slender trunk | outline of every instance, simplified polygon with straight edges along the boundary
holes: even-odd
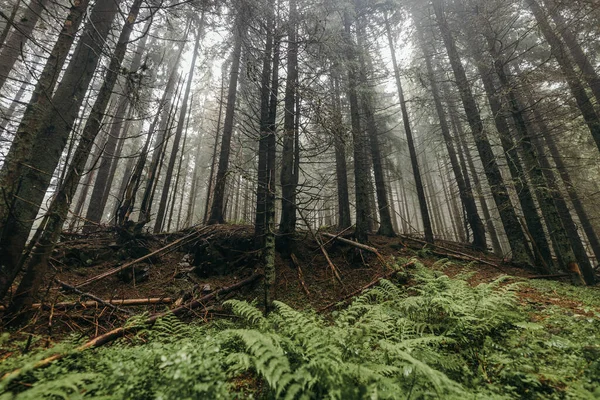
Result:
[[[368,63],[364,54],[365,50],[364,28],[359,19],[357,30],[358,47],[363,50],[359,52],[359,80],[361,87],[361,103],[365,118],[366,124],[366,128],[369,142],[375,182],[375,192],[377,200],[377,206],[379,217],[379,225],[378,234],[391,237],[395,236],[391,218],[388,200],[386,183],[383,168],[384,156],[381,154],[379,134],[374,113],[374,99],[371,90],[368,86]]]
[[[104,150],[104,154],[99,166],[90,201],[86,214],[86,220],[95,223],[100,223],[107,203],[114,175],[127,130],[123,125],[127,126],[126,117],[130,98],[128,93],[122,93],[118,103],[109,134],[107,143]],[[145,35],[139,42],[129,69],[131,71],[136,71],[140,68],[142,56],[147,42],[148,35]],[[84,225],[84,233],[94,229],[95,224]],[[148,21],[143,31],[147,32],[150,21]]]
[[[526,243],[526,238],[519,221],[502,177],[491,146],[486,134],[476,101],[473,95],[463,66],[458,51],[454,38],[444,15],[442,3],[438,0],[434,0],[433,4],[436,17],[449,58],[467,117],[478,151],[484,166],[485,173],[490,185],[495,202],[500,214],[512,251],[513,261],[518,264],[529,264],[531,260],[531,253]]]
[[[15,18],[20,7],[21,0],[16,0],[9,16],[2,14],[2,17],[5,18],[5,25],[0,35],[0,50],[5,46],[5,42],[11,29],[15,23]]]
[[[425,195],[420,168],[418,162],[416,150],[414,143],[413,135],[401,81],[395,53],[395,48],[389,25],[389,21],[386,20],[386,29],[388,41],[392,58],[395,80],[399,98],[401,109],[405,133],[407,138],[407,145],[409,152],[410,160],[414,178],[425,236],[425,242],[433,243],[434,239],[429,212],[426,200]],[[485,236],[484,241],[485,244]]]
[[[342,111],[341,107],[339,81],[336,77],[332,77],[333,87],[333,119],[332,132],[335,149],[336,177],[337,189],[338,211],[339,218],[338,221],[338,229],[343,230],[351,226],[349,195],[346,158],[346,142],[347,136],[342,119]]]
[[[255,228],[254,233],[256,246],[261,249],[265,244],[266,214],[266,205],[268,182],[267,168],[269,128],[269,110],[271,96],[272,74],[274,21],[271,17],[267,23],[266,32],[266,42],[263,57],[263,62],[261,78],[261,97],[260,120],[260,132],[258,152],[257,185]]]
[[[349,16],[346,12],[344,15],[344,37],[346,49],[348,84],[347,91],[350,110],[353,144],[355,185],[355,203],[356,213],[355,236],[356,240],[362,243],[366,243],[368,239],[369,223],[369,190],[370,188],[368,175],[370,170],[367,155],[365,150],[366,146],[366,139],[361,128],[360,111],[358,102],[357,89],[359,87],[356,68],[357,58],[356,54],[357,50],[351,35],[351,25]]]
[[[229,166],[231,146],[231,140],[233,131],[238,82],[242,49],[242,44],[245,34],[247,28],[244,19],[244,14],[243,10],[239,10],[236,19],[234,30],[234,45],[232,53],[232,63],[229,82],[226,111],[224,122],[223,132],[215,187],[208,224],[217,224],[224,223],[224,205],[226,186],[226,180],[229,170]]]
[[[185,117],[187,113],[187,108],[195,67],[196,59],[201,37],[201,32],[203,28],[204,18],[203,12],[197,34],[188,76],[188,80],[183,99],[178,122],[173,142],[172,150],[170,156],[162,191],[154,228],[154,233],[160,232],[164,220],[167,207],[167,200],[170,186],[179,148],[185,122]]]
[[[295,230],[296,224],[296,212],[295,195],[296,189],[294,171],[295,156],[294,151],[295,124],[296,106],[297,87],[298,81],[298,51],[297,28],[297,17],[296,0],[290,0],[289,3],[288,41],[287,58],[287,72],[284,102],[284,110],[283,143],[281,157],[281,174],[280,179],[282,191],[281,210],[281,218],[279,226],[279,232],[284,235],[292,234]]]
[[[181,177],[181,172],[183,164],[184,155],[186,152],[186,148],[188,132],[190,117],[192,113],[193,94],[189,101],[190,110],[187,114],[186,125],[184,131],[184,135],[181,154],[180,154],[178,166],[176,176],[175,186],[173,190],[173,198],[171,204],[171,208],[169,213],[169,217],[167,227],[167,231],[170,231],[172,218],[174,213],[175,204],[177,195],[177,191]],[[184,194],[185,190],[182,190],[181,199],[179,207],[178,217],[176,227],[178,230],[179,226],[182,206]],[[190,158],[186,157],[186,164]],[[181,118],[185,117],[182,114]],[[200,146],[200,142],[198,145]],[[184,180],[185,183],[185,177]]]
[[[483,191],[483,188],[474,164],[470,149],[464,137],[464,133],[458,116],[458,112],[449,98],[448,101],[448,108],[455,139],[457,150],[461,164],[461,168],[466,185],[470,186],[469,177],[469,171],[473,181],[474,189],[478,199],[485,222],[486,228],[491,240],[493,253],[501,257],[503,253],[497,229],[494,225],[491,213]]]
[[[9,136],[9,132],[6,129],[10,122],[22,98],[29,83],[25,81],[23,81],[12,102],[8,109],[4,112],[2,116],[2,120],[0,123],[0,140],[8,140]]]
[[[3,44],[0,54],[0,89],[4,87],[10,73],[22,52],[23,48],[31,36],[36,24],[44,9],[50,0],[31,0],[20,18],[18,23],[15,24],[15,28],[5,44]],[[79,8],[76,3],[72,8]]]
[[[465,177],[461,171],[460,166],[453,143],[454,143],[448,124],[442,103],[435,73],[432,65],[430,53],[426,47],[426,43],[420,34],[422,50],[425,57],[425,61],[433,99],[437,114],[443,139],[445,143],[454,176],[459,189],[459,195],[467,216],[467,220],[473,233],[473,246],[477,249],[482,250],[486,250],[486,242],[484,226],[480,218],[470,184],[467,184],[468,180],[468,176]],[[396,80],[399,81],[399,75]]]
[[[8,156],[4,165],[0,186],[5,191],[2,199],[7,199],[9,203],[1,205],[0,214],[0,258],[4,263],[4,270],[0,272],[0,298],[4,297],[18,270],[19,260],[39,209],[66,144],[74,122],[77,116],[89,84],[94,74],[114,17],[118,10],[118,4],[111,0],[101,0],[96,5],[68,66],[53,98],[52,107],[44,108],[35,113],[33,120],[40,121],[27,128],[30,133],[19,139],[29,143],[18,147],[14,141],[10,153],[15,153],[11,159],[14,170],[10,170]],[[56,78],[50,78],[50,83],[54,83]],[[43,153],[46,157],[36,157]],[[43,84],[44,90],[49,86]]]
[[[203,222],[205,225],[208,222],[210,202],[213,192],[213,187],[216,163],[217,158],[219,135],[221,127],[222,114],[222,110],[224,101],[225,79],[225,70],[222,71],[221,88],[219,100],[219,105],[217,125],[215,133],[215,138],[213,146],[213,151],[211,159],[211,164],[206,195],[204,211]],[[195,173],[197,171],[195,168]]]

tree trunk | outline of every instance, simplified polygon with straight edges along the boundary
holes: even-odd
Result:
[[[15,24],[15,28],[5,44],[2,45],[2,49],[0,53],[0,90],[4,87],[9,75],[22,52],[23,48],[33,33],[33,31],[38,20],[49,1],[47,0],[31,0],[25,10],[22,16],[18,18],[19,22]],[[81,9],[79,4],[75,3],[71,9]],[[87,3],[85,0],[79,0],[83,3]],[[84,5],[82,10],[86,10],[86,5]]]
[[[0,50],[5,46],[5,42],[11,29],[15,23],[15,18],[20,7],[21,0],[16,0],[12,8],[11,13],[8,17],[4,14],[1,16],[6,20],[5,25],[0,35]]]
[[[564,268],[568,270],[572,264],[580,263],[582,268],[588,258],[578,260],[575,256],[568,236],[556,206],[549,184],[541,170],[536,151],[531,138],[536,134],[528,130],[528,128],[521,103],[517,97],[516,91],[505,70],[505,63],[495,40],[488,31],[485,36],[488,42],[489,50],[494,62],[494,67],[501,86],[501,92],[505,93],[506,101],[510,109],[518,136],[518,140],[522,149],[523,158],[528,169],[536,195],[554,245],[556,254],[565,263]],[[551,267],[549,272],[554,272]],[[589,268],[589,260],[587,263]]]
[[[493,72],[490,68],[486,67],[486,62],[479,48],[472,47],[471,52],[476,64],[496,126],[507,163],[524,216],[527,228],[531,235],[536,251],[533,252],[535,264],[541,266],[541,272],[548,273],[553,269],[553,261],[551,251],[543,227],[542,221],[534,201],[516,146],[513,140],[507,120],[507,116],[500,97],[502,92],[495,87],[492,76]],[[467,25],[467,33],[474,38],[477,33]]]
[[[271,93],[271,85],[276,83],[271,80],[273,57],[273,37],[274,21],[271,17],[267,23],[266,32],[266,42],[263,57],[263,63],[261,77],[260,133],[258,152],[257,183],[256,210],[254,235],[257,248],[263,248],[265,243],[266,223],[266,211],[267,207],[266,203],[268,194],[267,189],[269,185],[267,167],[269,130],[270,126],[269,121],[269,117]]]
[[[287,72],[284,102],[284,110],[283,143],[281,157],[281,174],[280,179],[282,191],[281,210],[281,217],[279,227],[280,234],[287,235],[294,233],[296,226],[296,208],[295,195],[296,189],[294,171],[295,157],[294,150],[295,126],[296,102],[298,79],[298,48],[297,31],[298,15],[296,7],[296,0],[289,0],[288,40],[287,59]]]
[[[11,149],[14,170],[4,172],[10,162],[5,162],[0,186],[5,190],[4,197],[9,203],[1,205],[0,216],[0,258],[5,264],[5,268],[0,274],[0,299],[4,296],[18,271],[19,259],[28,237],[36,216],[66,144],[73,124],[76,118],[97,65],[114,17],[118,10],[118,4],[111,0],[100,0],[95,6],[69,64],[51,102],[52,108],[44,108],[32,113],[32,126],[24,125],[31,133],[20,138],[22,146],[13,142]],[[46,85],[47,81],[40,85],[44,90],[54,85]],[[55,77],[49,76],[49,83],[55,83]],[[56,52],[61,56],[67,57],[61,50]],[[40,154],[45,154],[45,157],[36,157]],[[70,32],[71,24],[66,24]],[[43,92],[50,93],[50,89]]]
[[[32,304],[43,280],[46,276],[47,263],[58,240],[80,177],[92,148],[95,139],[100,130],[101,121],[117,79],[133,27],[143,0],[135,0],[132,5],[111,60],[104,80],[83,131],[82,136],[75,152],[63,185],[59,189],[47,212],[47,221],[30,259],[25,274],[7,311],[6,316],[16,315],[22,308],[26,308]]]
[[[368,238],[369,224],[369,183],[368,174],[370,170],[368,161],[365,150],[365,138],[361,128],[360,115],[357,93],[358,81],[356,67],[357,58],[356,53],[357,49],[352,39],[351,32],[351,25],[349,16],[346,12],[344,15],[344,36],[346,51],[348,82],[348,99],[350,107],[350,111],[352,130],[354,161],[356,215],[355,234],[356,240],[361,243],[366,243]]]
[[[336,176],[337,189],[338,211],[339,218],[337,224],[339,230],[343,230],[351,226],[351,222],[349,196],[348,181],[347,175],[346,144],[347,135],[342,120],[342,110],[340,98],[341,94],[339,84],[337,77],[332,77],[333,95],[333,113],[332,132],[335,150]]]
[[[441,100],[440,93],[429,53],[423,37],[419,34],[422,50],[425,57],[425,61],[433,99],[440,126],[441,133],[445,143],[454,176],[459,189],[459,195],[467,216],[467,219],[473,233],[473,245],[476,249],[485,250],[486,246],[485,230],[479,215],[471,187],[467,183],[468,177],[463,176],[453,143],[454,141],[451,135],[444,110]],[[391,60],[395,60],[394,55]],[[396,80],[399,81],[399,75]],[[387,37],[391,40],[391,36]]]
[[[244,18],[244,9],[238,11],[236,18],[234,29],[234,42],[232,54],[232,62],[230,74],[226,110],[218,167],[216,177],[216,181],[210,215],[208,220],[208,224],[217,224],[224,223],[224,205],[227,173],[228,175],[230,153],[231,149],[231,140],[233,131],[238,82],[242,49],[242,44],[247,28]]]
[[[434,0],[433,4],[436,17],[449,58],[467,117],[478,151],[484,166],[486,176],[489,182],[496,205],[498,209],[512,250],[513,262],[520,264],[531,264],[531,253],[526,244],[526,238],[518,219],[502,177],[481,119],[477,105],[468,82],[464,68],[461,62],[454,38],[444,15],[442,3],[438,0]]]
[[[204,12],[200,21],[200,25],[196,34],[196,40],[193,52],[188,79],[183,99],[178,122],[173,142],[173,146],[170,156],[162,191],[159,206],[156,217],[154,228],[154,233],[160,232],[165,216],[167,205],[167,200],[170,186],[179,148],[185,122],[185,117],[187,113],[188,102],[195,68],[196,59],[201,37],[201,32],[203,28],[204,18]]]
[[[556,25],[557,30],[563,39],[571,54],[575,62],[581,71],[583,79],[587,82],[596,100],[597,104],[600,104],[600,76],[588,58],[578,41],[576,36],[568,26],[560,12],[558,4],[555,0],[544,0],[547,9]]]
[[[385,176],[383,169],[384,157],[381,153],[379,134],[374,114],[374,99],[371,90],[368,86],[368,62],[364,53],[366,51],[364,35],[364,28],[359,20],[357,23],[357,32],[358,46],[362,51],[359,52],[359,82],[361,86],[361,103],[366,123],[367,134],[369,142],[375,182],[375,191],[377,202],[377,206],[379,217],[379,225],[378,234],[391,237],[395,236],[390,213]]]
[[[410,159],[421,215],[422,222],[424,227],[425,239],[426,242],[433,243],[434,239],[429,212],[425,196],[425,193],[420,170],[410,122],[405,100],[395,53],[395,48],[388,21],[386,17],[386,29],[389,47],[392,59],[395,80],[399,98],[405,132],[406,136]]]
[[[87,211],[85,219],[97,224],[85,224],[83,228],[84,233],[94,229],[95,225],[100,223],[107,203],[118,160],[123,144],[127,129],[123,129],[123,124],[127,125],[126,120],[127,111],[130,101],[129,94],[122,93],[118,103],[109,134],[107,143],[104,149],[104,154],[99,166],[96,179]],[[140,41],[138,45],[133,59],[130,66],[129,71],[136,71],[140,68],[142,56],[147,42],[148,35],[145,35]],[[150,21],[148,21],[142,32],[147,32]]]

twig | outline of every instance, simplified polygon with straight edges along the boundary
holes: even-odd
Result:
[[[128,310],[121,309],[115,305],[128,306],[134,306],[158,304],[169,304],[174,303],[175,300],[169,297],[162,298],[146,298],[124,299],[101,300],[99,301],[95,300],[85,301],[61,302],[50,305],[42,303],[35,303],[31,305],[31,309],[43,309],[47,308],[60,309],[66,309],[80,307],[88,308],[89,307],[96,307],[100,305],[130,314],[132,313]],[[5,306],[0,306],[0,311],[5,311]]]
[[[335,306],[345,302],[349,299],[374,286],[382,279],[388,279],[392,277],[402,270],[398,269],[377,277],[368,284],[360,288],[345,296],[341,299],[336,302],[331,303],[328,305],[319,309],[318,312],[325,311]],[[415,264],[411,261],[401,266],[402,269],[411,266]]]
[[[431,252],[437,256],[459,258],[457,255],[460,256],[465,257],[465,260],[476,261],[480,263],[488,265],[493,267],[504,273],[508,273],[498,265],[483,259],[472,256],[468,254],[464,253],[451,249],[436,244],[435,247],[446,251],[450,253],[450,254],[439,252],[432,250]],[[420,243],[432,246],[432,244],[425,241],[415,238],[403,235],[399,235],[400,237]]]
[[[384,266],[388,266],[386,261],[376,248],[366,245],[357,242],[352,240],[347,239],[324,232],[320,234],[330,238],[355,247],[369,252],[374,253]]]
[[[80,288],[108,277],[116,274],[123,270],[149,258],[165,252],[170,249],[180,244],[184,241],[200,234],[204,230],[199,230],[181,238],[157,250],[137,259],[110,270],[98,275],[76,285],[77,288]]]
[[[111,342],[125,335],[125,333],[132,333],[154,324],[158,319],[170,314],[177,315],[182,313],[187,310],[195,308],[202,305],[218,296],[224,295],[256,281],[264,276],[261,274],[255,274],[250,277],[233,285],[215,291],[199,299],[191,301],[186,304],[166,312],[155,314],[145,320],[142,324],[129,327],[120,327],[106,333],[95,338],[76,348],[75,351],[78,352],[88,349],[98,347]],[[39,361],[31,368],[27,369],[28,371],[47,366],[53,362],[63,358],[71,353],[58,353]],[[21,374],[22,369],[20,368],[5,374],[0,381],[13,380]]]
[[[300,282],[303,289],[307,296],[310,296],[310,293],[305,283],[302,270],[297,258],[294,253],[291,253],[290,257],[292,261],[296,267],[298,272],[298,278]]]
[[[131,314],[131,312],[127,310],[118,307],[111,301],[105,301],[90,293],[84,292],[76,287],[61,281],[57,279],[55,280],[63,289],[75,292],[83,297],[91,298],[95,303],[98,303],[113,309],[127,314]],[[35,308],[36,304],[31,307]]]
[[[320,239],[314,232],[310,225],[302,213],[299,208],[297,210],[299,215],[308,228],[311,235],[316,242],[319,246],[321,251],[325,257],[328,264],[337,280],[343,285],[339,272],[337,268],[330,259],[329,255]]]

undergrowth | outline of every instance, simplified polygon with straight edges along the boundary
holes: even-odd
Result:
[[[511,399],[591,399],[600,397],[600,323],[597,316],[574,318],[562,309],[550,308],[534,314],[516,301],[515,284],[508,284],[506,277],[471,288],[465,277],[452,279],[440,272],[429,270],[414,260],[416,267],[408,272],[415,284],[407,288],[386,280],[355,298],[351,305],[327,319],[313,312],[299,312],[280,302],[275,303],[275,310],[266,318],[254,304],[233,300],[225,303],[237,317],[231,321],[217,321],[206,326],[184,324],[171,315],[134,337],[104,348],[72,354],[44,369],[32,369],[33,364],[57,349],[7,358],[0,366],[1,374],[23,367],[23,373],[13,379],[0,382],[0,399],[84,398],[105,399],[218,399],[241,398],[328,399]],[[77,346],[74,341],[61,344],[61,351]],[[2,347],[9,346],[6,336]]]

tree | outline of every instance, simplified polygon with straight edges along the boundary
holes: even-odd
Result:
[[[32,133],[23,138],[23,142],[16,142],[12,145],[6,162],[3,166],[0,180],[3,191],[3,201],[0,205],[0,258],[5,263],[0,274],[0,298],[4,296],[18,271],[19,260],[33,224],[69,136],[88,87],[98,63],[114,17],[118,10],[118,6],[113,0],[99,0],[92,11],[89,23],[87,23],[81,38],[74,51],[70,62],[52,98],[51,107],[36,110],[31,120],[40,122],[30,127]],[[45,157],[35,157],[43,153]]]
[[[226,180],[229,166],[231,147],[231,139],[233,131],[237,92],[237,86],[238,82],[243,41],[247,27],[246,20],[247,5],[243,3],[237,13],[234,25],[234,41],[232,53],[232,62],[230,73],[227,101],[218,166],[216,177],[215,189],[209,218],[207,222],[210,224],[219,224],[224,222],[224,209]]]
[[[485,173],[490,185],[495,202],[500,214],[512,251],[513,261],[518,264],[529,264],[531,259],[531,253],[526,244],[526,238],[519,222],[496,161],[489,141],[483,127],[483,123],[464,70],[454,38],[444,14],[443,0],[433,0],[433,6],[437,22],[445,45],[468,121],[471,128],[477,149],[484,165]]]

